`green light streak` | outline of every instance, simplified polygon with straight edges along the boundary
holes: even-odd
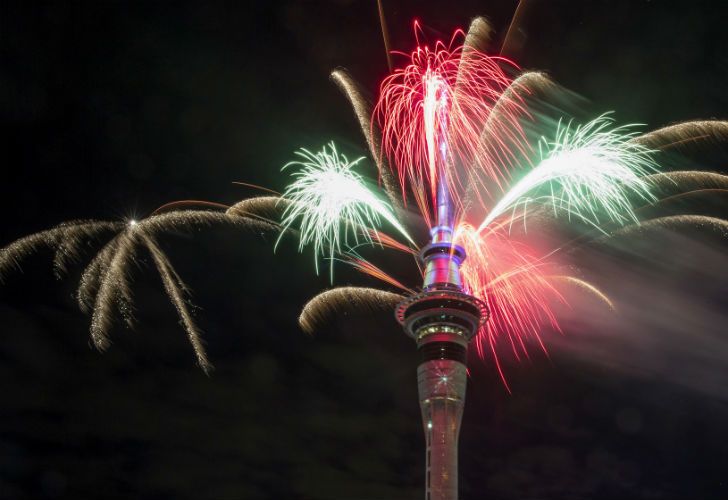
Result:
[[[362,176],[352,170],[364,157],[349,162],[346,156],[337,152],[335,145],[331,143],[316,154],[303,148],[295,153],[302,159],[286,164],[283,169],[295,166],[300,168],[291,174],[295,179],[284,191],[283,198],[291,202],[283,213],[281,236],[295,225],[300,232],[299,251],[308,245],[313,245],[315,253],[316,272],[319,273],[318,256],[323,255],[330,259],[332,277],[333,271],[334,254],[342,252],[342,246],[349,246],[351,240],[355,245],[375,243],[369,231],[380,225],[381,219],[386,221],[414,245],[413,241],[405,229],[396,218],[390,206],[368,189]]]
[[[606,113],[583,125],[572,127],[571,122],[564,125],[560,122],[553,142],[542,138],[540,148],[542,161],[511,188],[494,207],[477,229],[481,231],[498,218],[508,212],[515,214],[518,207],[523,207],[522,218],[529,204],[536,202],[551,204],[555,213],[564,212],[598,228],[604,219],[621,225],[638,221],[632,201],[633,197],[645,202],[653,202],[657,199],[650,191],[650,184],[642,177],[657,170],[651,156],[651,149],[628,141],[637,134],[630,131],[631,125],[612,127],[613,121]]]

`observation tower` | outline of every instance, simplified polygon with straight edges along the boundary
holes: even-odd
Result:
[[[486,305],[480,300],[464,292],[459,268],[466,257],[464,249],[453,243],[453,222],[452,209],[446,183],[441,178],[437,192],[437,226],[431,229],[431,242],[421,250],[420,256],[424,264],[424,278],[423,291],[409,297],[398,305],[396,311],[397,320],[404,326],[405,332],[415,340],[421,357],[417,372],[419,397],[426,442],[426,500],[458,500],[458,441],[466,390],[466,361],[468,344],[489,315]]]

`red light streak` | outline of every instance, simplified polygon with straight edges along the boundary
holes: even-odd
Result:
[[[410,189],[428,225],[432,228],[437,185],[442,177],[448,186],[457,211],[463,208],[459,191],[468,179],[459,179],[459,170],[478,169],[483,175],[478,177],[492,179],[498,186],[508,175],[506,169],[514,156],[514,149],[521,149],[523,134],[517,117],[524,112],[518,99],[509,99],[499,105],[497,125],[489,128],[487,141],[482,140],[481,135],[497,102],[511,82],[500,66],[516,66],[505,58],[489,56],[471,48],[456,44],[465,34],[458,29],[448,44],[437,41],[432,48],[422,44],[408,56],[409,64],[387,77],[382,84],[379,100],[373,112],[372,127],[381,126],[382,134],[381,154],[387,157],[398,175],[403,195]],[[419,32],[419,25],[415,22],[415,34]]]

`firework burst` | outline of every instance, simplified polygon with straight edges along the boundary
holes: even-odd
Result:
[[[517,360],[522,355],[528,356],[527,339],[534,339],[545,353],[541,332],[544,322],[558,330],[559,326],[551,307],[553,300],[564,300],[549,278],[555,270],[555,264],[539,255],[534,248],[509,236],[507,229],[507,221],[481,231],[467,223],[458,224],[453,240],[465,249],[468,256],[461,268],[464,284],[468,292],[486,303],[491,314],[490,322],[482,327],[475,339],[476,352],[482,357],[488,352],[492,354],[502,381],[507,385],[496,351],[497,341],[506,338]]]
[[[528,345],[534,343],[546,353],[543,330],[561,330],[553,305],[566,300],[563,291],[567,288],[596,296],[605,306],[614,309],[612,301],[593,284],[563,271],[566,266],[565,251],[601,236],[632,234],[640,229],[640,210],[664,200],[703,192],[724,190],[727,186],[724,176],[695,172],[657,173],[656,155],[659,150],[726,138],[727,122],[690,122],[638,136],[635,126],[616,126],[608,113],[583,124],[560,120],[552,136],[542,133],[539,141],[528,143],[521,124],[531,119],[526,103],[529,96],[547,98],[557,87],[543,73],[527,72],[510,81],[504,69],[516,67],[509,61],[483,53],[489,32],[482,19],[476,19],[461,47],[454,43],[464,35],[456,31],[449,44],[437,42],[431,47],[421,45],[408,56],[408,64],[385,79],[368,128],[363,125],[364,105],[359,88],[346,72],[335,78],[352,103],[389,196],[393,199],[386,171],[388,164],[397,175],[401,199],[413,196],[425,226],[435,231],[441,222],[437,208],[443,203],[443,188],[456,212],[447,222],[453,227],[452,242],[464,248],[467,256],[461,267],[464,290],[486,303],[492,318],[475,337],[476,352],[482,356],[491,353],[502,379],[506,381],[498,359],[499,344],[506,344],[517,359],[529,356]],[[358,270],[403,291],[409,288],[357,254],[358,245],[339,244],[333,247],[324,225],[319,233],[307,226],[310,239],[300,244],[328,245],[331,252]],[[529,225],[544,226],[544,221],[578,222],[587,232],[574,240],[547,244],[530,236]],[[338,296],[333,289],[308,303],[304,317],[324,318],[359,292],[349,287]],[[672,223],[723,229],[724,222],[683,216],[646,222],[645,228]],[[381,300],[368,289],[357,298],[357,304],[381,305]],[[387,248],[413,253],[411,247],[388,238]],[[358,223],[369,226],[370,236],[378,233],[365,218]],[[301,206],[300,218],[305,219],[309,204]],[[532,151],[539,152],[537,161],[531,166]],[[376,243],[373,236],[361,243]],[[480,212],[480,220],[471,220]]]
[[[342,253],[342,246],[373,241],[371,228],[375,228],[383,218],[410,242],[414,244],[410,236],[395,216],[390,206],[374,194],[366,185],[363,177],[352,169],[364,158],[350,161],[336,150],[336,146],[332,143],[317,153],[302,149],[296,153],[302,159],[288,164],[283,169],[293,166],[300,167],[292,175],[295,179],[282,195],[288,203],[282,218],[283,234],[296,223],[300,233],[300,249],[312,243],[316,257],[316,269],[318,273],[318,255],[328,255],[330,260],[335,253]],[[333,274],[333,259],[330,267]]]
[[[631,132],[629,126],[611,127],[613,120],[605,114],[585,124],[574,127],[570,123],[565,126],[559,123],[554,141],[542,139],[542,161],[512,187],[494,206],[479,227],[479,232],[508,212],[516,212],[520,206],[525,213],[529,204],[549,204],[555,212],[564,212],[570,217],[575,217],[598,228],[604,218],[619,224],[638,221],[633,204],[634,197],[644,202],[656,201],[649,182],[643,178],[657,169],[648,148],[629,141],[637,133]]]
[[[445,185],[455,200],[462,185],[458,172],[462,165],[472,165],[484,171],[491,178],[499,181],[506,177],[505,167],[513,160],[513,152],[505,143],[519,143],[522,135],[516,112],[521,106],[515,99],[502,102],[503,125],[497,129],[498,139],[489,143],[492,147],[481,147],[481,133],[488,118],[504,91],[512,83],[500,65],[514,66],[503,58],[487,56],[471,45],[457,45],[465,33],[457,31],[448,44],[439,41],[432,47],[421,45],[409,55],[409,64],[386,78],[382,84],[379,101],[374,109],[373,127],[382,131],[381,151],[377,154],[387,157],[397,171],[403,195],[410,189],[420,210],[428,225],[432,226],[438,186]],[[467,42],[472,43],[480,38],[474,35]]]
[[[632,127],[614,127],[611,118],[604,115],[582,125],[560,121],[553,136],[541,130],[542,141],[527,141],[523,123],[533,124],[527,98],[537,95],[546,101],[556,86],[543,73],[527,72],[510,79],[518,67],[506,59],[485,54],[492,29],[484,19],[477,17],[466,34],[458,29],[449,41],[420,46],[406,57],[408,63],[385,79],[374,107],[347,71],[337,70],[331,75],[352,106],[364,135],[388,203],[355,170],[363,159],[350,161],[331,144],[316,153],[302,149],[286,168],[296,168],[292,182],[281,196],[264,196],[243,200],[230,206],[197,201],[198,209],[184,209],[190,202],[175,202],[139,221],[73,221],[21,239],[0,250],[0,281],[30,254],[44,247],[54,249],[54,271],[59,277],[80,260],[85,249],[109,237],[84,270],[78,290],[78,305],[91,315],[91,338],[98,349],[106,349],[117,313],[131,326],[133,320],[132,265],[144,255],[150,256],[203,370],[210,368],[185,285],[159,244],[159,235],[169,231],[186,231],[221,223],[261,231],[298,232],[300,247],[313,246],[317,270],[320,257],[347,263],[363,273],[409,294],[412,289],[360,255],[359,247],[372,245],[416,256],[418,246],[409,234],[444,223],[441,206],[451,205],[455,213],[444,213],[453,244],[462,246],[468,255],[461,268],[465,290],[487,304],[493,319],[479,331],[475,343],[478,354],[492,353],[502,377],[497,352],[499,343],[506,343],[517,358],[528,356],[528,343],[536,342],[544,352],[543,327],[560,328],[551,304],[564,300],[560,286],[569,286],[598,297],[607,307],[614,308],[611,300],[592,284],[563,272],[563,250],[599,236],[637,236],[654,228],[687,225],[726,234],[725,220],[701,216],[675,215],[640,221],[641,209],[694,194],[728,191],[728,177],[691,171],[656,173],[656,151],[679,149],[728,139],[728,122],[711,121],[687,122],[637,136]],[[388,309],[403,298],[399,294],[368,288],[343,287],[322,293],[306,305],[299,322],[310,333],[336,312],[350,308]],[[547,248],[525,229],[547,218],[586,223],[589,232],[572,241],[561,242]],[[414,198],[420,217],[401,218],[407,199]],[[541,150],[535,166],[531,165],[532,151]],[[382,231],[385,223],[402,241]]]
[[[162,232],[195,230],[216,224],[225,224],[257,231],[278,229],[277,225],[267,221],[263,215],[270,204],[255,200],[238,203],[224,212],[204,210],[176,210],[157,214],[141,220],[117,221],[72,221],[21,239],[0,250],[0,279],[13,269],[19,269],[22,260],[44,247],[54,249],[54,269],[58,277],[65,273],[69,263],[81,261],[84,249],[105,235],[112,235],[83,271],[77,293],[77,298],[80,308],[91,315],[90,335],[95,347],[103,351],[111,345],[109,335],[118,312],[128,326],[134,326],[133,299],[130,273],[133,265],[139,260],[141,251],[147,252],[159,274],[166,293],[176,310],[182,326],[187,334],[198,364],[206,373],[213,368],[207,357],[200,331],[193,317],[194,307],[189,299],[189,290],[158,243],[157,238]]]

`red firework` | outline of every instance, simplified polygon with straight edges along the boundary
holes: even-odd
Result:
[[[378,102],[374,110],[372,127],[379,126],[382,132],[381,152],[398,173],[403,195],[409,186],[426,222],[431,227],[438,183],[446,184],[456,208],[462,209],[460,193],[462,186],[473,178],[487,178],[499,185],[508,174],[507,169],[515,157],[513,149],[521,149],[523,134],[517,117],[525,111],[517,99],[500,100],[511,81],[501,66],[515,68],[514,64],[506,59],[487,55],[459,43],[464,37],[463,30],[456,30],[448,44],[438,41],[433,46],[419,45],[410,55],[399,53],[409,58],[409,65],[397,70],[383,81]],[[496,124],[490,120],[498,103]],[[473,175],[472,170],[478,170],[482,175]],[[420,30],[415,22],[415,35]],[[461,179],[465,171],[468,178]]]
[[[518,119],[529,115],[516,93],[508,91],[513,83],[502,68],[516,68],[515,64],[503,58],[490,56],[459,42],[465,38],[462,30],[456,30],[448,44],[438,41],[431,47],[421,44],[410,54],[405,54],[409,63],[386,78],[381,85],[380,96],[372,116],[372,129],[381,128],[381,153],[397,172],[404,199],[409,188],[425,221],[430,228],[437,224],[437,193],[444,185],[455,212],[453,242],[465,248],[468,257],[462,265],[461,272],[466,291],[487,303],[492,315],[489,323],[480,330],[475,340],[476,351],[482,358],[491,352],[503,382],[507,384],[498,360],[496,345],[500,341],[507,341],[516,358],[528,357],[527,339],[532,339],[546,352],[540,336],[541,327],[546,323],[558,330],[559,326],[551,309],[553,301],[563,299],[550,280],[554,269],[534,249],[510,236],[511,217],[500,217],[481,232],[467,221],[468,215],[463,198],[463,186],[475,195],[484,209],[489,203],[480,196],[495,186],[500,193],[518,157],[526,157],[528,148]],[[358,269],[383,280],[381,269],[364,269],[360,262]]]
[[[554,265],[540,256],[537,251],[524,243],[511,238],[509,234],[509,221],[503,221],[480,232],[471,224],[461,223],[455,229],[454,242],[466,249],[467,257],[460,269],[465,287],[470,294],[486,302],[491,313],[491,317],[474,338],[478,356],[485,357],[487,350],[491,353],[504,384],[508,387],[499,363],[496,348],[497,340],[506,339],[517,359],[528,354],[525,339],[533,339],[546,352],[540,333],[543,324],[550,324],[556,331],[560,328],[551,307],[555,300],[564,300],[552,283]]]

